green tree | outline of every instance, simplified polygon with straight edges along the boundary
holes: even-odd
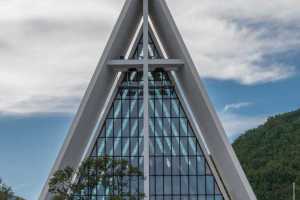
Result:
[[[98,184],[105,188],[109,191],[110,200],[121,200],[125,197],[130,200],[143,199],[144,195],[143,193],[133,192],[135,193],[129,192],[129,177],[135,176],[135,177],[144,175],[138,168],[131,165],[128,161],[124,160],[116,160],[106,156],[98,158],[90,158],[84,161],[76,171],[72,167],[67,167],[64,169],[56,171],[52,177],[49,182],[49,192],[53,194],[53,200],[69,200],[73,199],[74,195],[81,195],[86,197],[86,199],[90,199],[91,194],[91,190],[87,190],[87,188],[96,188]],[[77,181],[72,180],[75,177],[80,177]]]
[[[3,182],[1,178],[0,181],[0,200],[24,200],[23,198],[15,196],[13,191],[11,187],[8,186],[4,183]]]
[[[13,198],[14,194],[10,186],[9,188],[6,184],[5,185],[1,179],[0,180],[0,200],[7,200]]]

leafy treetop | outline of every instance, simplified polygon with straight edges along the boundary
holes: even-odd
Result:
[[[125,197],[130,200],[143,199],[144,195],[143,193],[133,192],[129,192],[129,176],[143,176],[143,174],[138,168],[133,166],[126,160],[117,160],[104,156],[105,157],[91,158],[84,161],[76,171],[72,167],[67,167],[64,169],[56,171],[52,177],[49,182],[49,192],[53,194],[53,200],[69,200],[73,199],[76,195],[85,197],[89,199],[91,195],[90,190],[87,190],[87,188],[96,188],[99,184],[104,188],[108,189],[110,198],[110,200],[121,200]],[[74,177],[79,177],[78,181],[73,180]]]

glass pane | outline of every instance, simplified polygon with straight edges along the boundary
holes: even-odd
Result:
[[[152,176],[150,176],[150,183],[155,184],[150,191],[150,199],[164,199],[181,200],[185,199],[190,200],[196,200],[219,199],[223,197],[211,173],[211,171],[205,159],[199,144],[182,106],[176,94],[175,89],[167,73],[162,70],[157,70],[149,73],[150,91],[149,93],[150,99],[150,172]]]

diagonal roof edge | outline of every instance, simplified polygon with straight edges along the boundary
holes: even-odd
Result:
[[[84,153],[98,118],[104,107],[107,99],[102,97],[108,97],[111,89],[117,77],[117,72],[111,70],[106,66],[109,59],[118,59],[122,56],[124,56],[138,26],[142,13],[142,9],[140,8],[142,5],[141,1],[137,0],[126,0],[118,19],[115,25],[94,73],[92,79],[82,100],[73,121],[66,138],[52,169],[39,197],[40,200],[47,200],[51,198],[51,196],[48,191],[48,183],[49,179],[57,169],[61,169],[67,166],[76,167],[78,166]]]
[[[186,47],[165,0],[151,0],[149,6],[150,10],[149,13],[159,36],[169,58],[181,59],[185,62],[185,66],[174,73],[183,89],[184,94],[191,108],[193,116],[198,123],[211,154],[214,162],[224,182],[225,186],[229,191],[231,197],[236,200],[256,200],[256,197],[237,158],[230,143],[229,142],[221,123],[210,101],[207,93],[200,78],[199,74],[193,61]]]

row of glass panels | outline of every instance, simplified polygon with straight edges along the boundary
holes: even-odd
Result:
[[[150,144],[150,199],[192,199],[221,200],[223,197],[213,176],[199,144],[183,109],[176,94],[175,89],[170,80],[167,73],[162,70],[149,73],[149,87],[150,91],[149,106],[149,113],[150,119],[149,124]],[[143,172],[143,150],[144,146],[143,129],[143,88],[142,73],[135,71],[128,71],[125,75],[106,120],[93,149],[91,157],[97,157],[107,155],[115,159],[126,159],[133,165],[139,167]],[[89,188],[76,198],[83,198],[87,195],[92,199],[107,199],[110,192],[106,189],[99,186],[96,188]],[[143,177],[128,177],[129,187],[123,190],[138,192],[143,192]]]

